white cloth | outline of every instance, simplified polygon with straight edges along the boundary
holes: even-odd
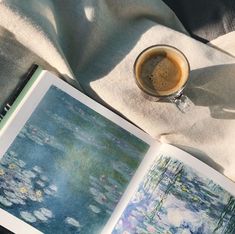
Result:
[[[228,53],[229,54],[233,56],[235,56],[235,39],[234,41],[235,35],[235,31],[231,31],[233,32],[228,33],[217,38],[211,41],[208,44],[223,51]]]
[[[30,64],[35,62],[48,69],[52,69],[68,77],[77,78],[86,93],[121,114],[157,139],[176,145],[191,153],[235,181],[235,146],[233,142],[235,138],[235,58],[207,45],[201,43],[189,37],[181,24],[170,9],[161,0],[85,0],[77,1],[69,0],[65,2],[61,0],[23,0],[19,1],[7,0],[0,2],[0,71],[0,87],[4,90],[11,91],[16,84],[17,77],[20,77]],[[188,58],[191,66],[191,77],[185,92],[196,105],[190,113],[182,114],[173,104],[164,102],[151,102],[143,98],[135,83],[132,72],[133,64],[138,54],[147,47],[156,44],[168,44],[176,47],[183,51]]]

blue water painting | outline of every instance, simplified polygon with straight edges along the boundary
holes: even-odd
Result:
[[[150,146],[149,145],[80,102],[54,86],[52,86],[48,91],[0,161],[0,207],[43,232],[60,234],[71,233],[96,234],[100,232],[109,218],[130,180]]]
[[[112,234],[148,234],[152,233],[157,234],[208,234],[217,233],[224,234],[228,233],[235,234],[235,198],[222,188],[211,180],[202,176],[194,169],[175,159],[162,155],[159,159],[154,162],[151,168],[147,173],[134,196],[132,198],[115,227]]]

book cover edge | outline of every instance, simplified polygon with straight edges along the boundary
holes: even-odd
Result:
[[[9,119],[15,111],[16,109],[19,105],[27,93],[38,78],[41,74],[43,70],[41,67],[38,67],[35,71],[32,76],[23,89],[20,93],[18,97],[17,97],[9,110],[3,118],[0,123],[0,130],[1,132],[3,128],[8,121]]]

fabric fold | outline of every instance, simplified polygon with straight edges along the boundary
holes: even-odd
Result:
[[[66,1],[58,0],[29,1],[25,0],[18,1],[2,0],[0,4],[0,11],[1,17],[0,28],[0,84],[3,91],[0,96],[1,103],[14,89],[23,73],[28,69],[29,65],[35,62],[50,70],[54,70],[65,76],[78,80],[86,94],[99,101],[123,116],[157,139],[176,145],[188,151],[235,181],[235,160],[233,155],[235,150],[233,142],[235,135],[235,107],[233,103],[235,99],[233,92],[234,87],[235,61],[234,57],[191,38],[173,12],[161,0],[129,1],[99,0]],[[191,77],[185,92],[194,103],[195,107],[190,113],[182,114],[173,104],[166,102],[151,102],[144,99],[135,83],[132,71],[134,62],[139,53],[145,48],[155,44],[168,44],[176,47],[184,53],[190,62],[191,70]]]

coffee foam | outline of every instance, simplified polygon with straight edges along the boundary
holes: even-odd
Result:
[[[151,95],[156,96],[167,96],[178,92],[183,87],[186,82],[188,78],[189,72],[189,66],[187,61],[183,55],[174,48],[161,46],[161,47],[156,46],[145,51],[141,54],[137,60],[135,67],[135,71],[137,82],[141,89]]]

